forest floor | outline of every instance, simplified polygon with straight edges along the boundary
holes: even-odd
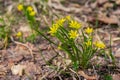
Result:
[[[31,31],[28,23],[24,16],[18,11],[17,10],[17,6],[20,2],[22,0],[0,0],[0,17],[4,17],[6,25],[11,28],[11,31],[10,40],[8,40],[8,45],[5,49],[4,46],[4,39],[0,39],[0,80],[86,80],[120,80],[120,0],[48,0],[48,2],[42,4],[42,0],[24,0],[24,2],[22,2],[26,5],[32,5],[37,13],[36,18],[37,21],[40,22],[40,29],[43,30],[50,38],[50,36],[47,31],[51,25],[53,21],[59,18],[69,15],[79,22],[82,22],[84,26],[83,27],[90,25],[94,28],[96,35],[95,34],[95,39],[99,39],[103,41],[106,45],[108,49],[110,46],[109,41],[110,43],[110,36],[112,36],[111,45],[112,50],[112,54],[114,54],[116,61],[116,67],[112,66],[111,61],[106,62],[102,56],[95,56],[93,61],[91,63],[95,64],[99,64],[102,65],[98,68],[94,66],[85,70],[80,70],[77,74],[72,68],[66,67],[67,63],[69,64],[69,60],[65,58],[66,54],[62,51],[57,49],[58,48],[52,45],[46,40],[43,37],[39,36],[32,42],[30,41],[26,41],[24,42],[25,39],[30,35]],[[15,34],[20,31],[24,34],[23,35],[23,42],[18,39],[15,35]],[[54,42],[58,41],[52,37],[51,38]],[[2,24],[0,22],[0,28]]]

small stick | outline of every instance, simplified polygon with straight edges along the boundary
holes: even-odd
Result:
[[[22,46],[26,47],[29,51],[32,57],[34,57],[32,51],[29,47],[28,45],[27,47],[27,45],[20,42],[15,41],[12,36],[10,38],[12,39],[10,40],[16,44],[22,45]]]

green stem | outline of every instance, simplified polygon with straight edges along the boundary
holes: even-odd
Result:
[[[47,37],[40,31],[35,29],[36,33],[37,32],[47,40],[51,43],[55,45],[58,45],[52,41]]]

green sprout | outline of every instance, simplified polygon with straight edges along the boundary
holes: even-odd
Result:
[[[33,32],[29,35],[31,36],[28,36],[26,40],[33,42],[34,42],[34,41],[38,34],[37,33],[35,30],[37,30],[39,26],[35,19],[36,12],[34,11],[33,7],[29,5],[30,6],[24,6],[23,4],[19,4],[17,7],[18,11],[24,12],[23,13],[25,16],[29,24],[32,31]]]
[[[10,22],[6,23],[5,18],[1,17],[0,20],[0,40],[4,41],[3,42],[3,46],[2,49],[4,47],[5,49],[8,45],[8,43],[10,36],[10,31],[11,33],[10,24],[11,24],[9,19],[7,17],[6,20]]]

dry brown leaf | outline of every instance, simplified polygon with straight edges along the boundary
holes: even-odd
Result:
[[[5,76],[7,74],[4,72],[0,72],[0,78]]]
[[[97,0],[98,5],[99,4],[102,4],[108,1],[109,0]]]
[[[104,58],[98,56],[94,56],[91,60],[91,63],[94,65],[103,65],[107,64],[107,63]]]
[[[120,41],[120,37],[115,37],[117,38],[111,39],[114,41]]]
[[[99,13],[98,18],[96,18],[92,16],[88,16],[87,19],[88,21],[92,22],[97,20],[107,24],[118,24],[119,22],[119,21],[118,17],[113,15],[109,17],[108,17],[104,14],[100,14]]]
[[[119,21],[117,16],[109,16],[111,17],[103,16],[99,16],[98,19],[99,21],[109,24],[118,24]]]
[[[114,11],[113,10],[112,14],[119,15],[120,15],[120,10],[119,9]]]
[[[97,6],[97,2],[93,2],[95,3],[91,3],[91,8],[95,9]]]
[[[116,4],[120,5],[120,0],[116,0]]]
[[[113,3],[105,3],[103,6],[103,8],[108,9],[106,8],[110,8],[114,6]]]
[[[0,41],[0,49],[3,48],[4,44],[3,41]]]
[[[16,55],[10,58],[8,58],[8,62],[18,62],[23,59],[23,56],[21,55]]]
[[[23,25],[22,24],[18,30],[18,31],[22,32],[24,37],[28,37],[31,33],[31,31],[30,27],[24,24]]]
[[[89,1],[87,0],[67,0],[73,3],[84,4],[85,4],[85,2]]]
[[[23,63],[26,67],[25,68],[25,72],[27,75],[31,75],[40,74],[41,72],[40,73],[41,69],[40,66],[37,65],[32,62],[25,62],[27,63]]]
[[[6,75],[7,71],[7,68],[5,67],[6,66],[1,64],[0,67],[0,76]]]
[[[60,4],[59,5],[57,4],[54,4],[50,5],[50,6],[58,10],[61,10],[67,12],[76,12],[77,13],[82,11],[80,10],[82,9],[73,7],[67,8],[65,7]]]
[[[120,58],[120,49],[118,49],[115,54],[114,56],[117,58]]]
[[[115,74],[113,75],[112,76],[113,80],[120,80],[120,74]]]
[[[65,62],[67,66],[71,64],[71,60],[67,59],[65,59]]]
[[[83,72],[85,71],[78,71],[78,74],[84,77],[85,79],[90,80],[96,80],[96,76],[88,76],[88,75]]]
[[[22,76],[23,72],[23,70],[24,70],[26,66],[22,65],[18,65],[20,64],[16,65],[13,65],[11,68],[12,74]]]

